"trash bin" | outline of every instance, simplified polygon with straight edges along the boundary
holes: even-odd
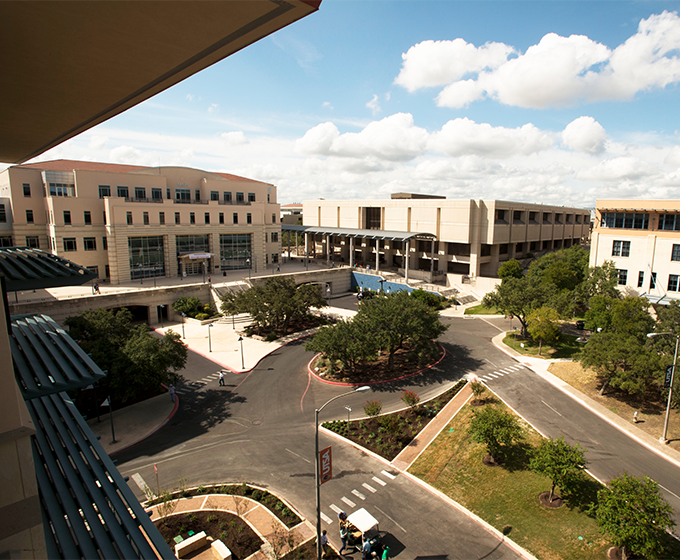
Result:
[[[576,328],[579,330],[584,330],[585,328],[585,321],[581,320],[577,321],[576,322]]]

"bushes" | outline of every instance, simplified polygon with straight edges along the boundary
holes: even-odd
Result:
[[[199,320],[205,320],[218,315],[217,311],[212,303],[203,304],[198,297],[181,297],[173,303],[172,307],[175,312]]]

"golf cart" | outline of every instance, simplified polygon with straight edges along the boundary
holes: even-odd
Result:
[[[348,545],[361,550],[365,541],[369,541],[371,548],[371,552],[381,553],[382,548],[378,522],[366,509],[362,508],[347,516],[347,523],[349,524],[348,539]]]

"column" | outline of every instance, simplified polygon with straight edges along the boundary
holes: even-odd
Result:
[[[379,253],[380,249],[379,246],[380,240],[378,239],[376,239],[376,267],[375,265],[376,272],[379,272]]]
[[[349,265],[352,269],[354,266],[354,237],[350,237],[349,239],[350,241],[349,250],[350,252]]]
[[[404,259],[405,261],[405,280],[408,281],[409,259],[410,261],[410,239],[406,241],[406,251]]]

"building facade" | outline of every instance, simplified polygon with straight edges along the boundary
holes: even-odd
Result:
[[[513,258],[521,259],[578,244],[590,234],[590,212],[583,209],[503,201],[447,200],[441,197],[411,196],[406,193],[399,193],[388,200],[337,201],[317,200],[304,202],[303,220],[304,226],[313,226],[430,234],[435,236],[435,241],[421,240],[410,245],[386,240],[378,242],[379,260],[389,267],[407,268],[468,277],[495,277],[501,263]],[[357,260],[373,261],[376,248],[365,242],[358,247]],[[334,242],[343,244],[342,239]]]
[[[62,160],[13,166],[0,173],[0,246],[23,246],[41,248],[85,266],[113,284],[144,278],[197,275],[221,275],[232,269],[253,268],[257,270],[280,262],[280,211],[276,186],[233,175],[180,167],[149,167]]]
[[[617,270],[619,288],[630,295],[645,295],[652,302],[667,301],[680,298],[680,201],[598,200],[590,256],[590,266],[600,266],[607,261],[613,261]]]

